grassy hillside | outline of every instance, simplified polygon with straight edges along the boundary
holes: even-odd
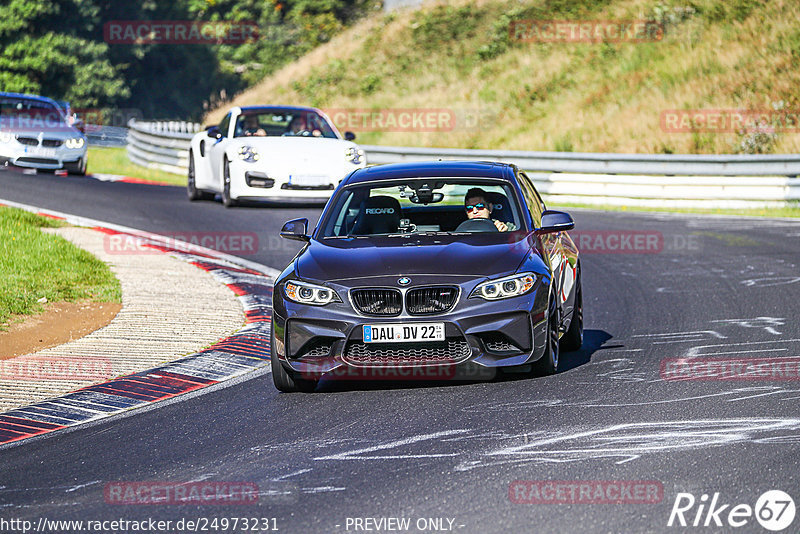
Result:
[[[661,125],[661,113],[677,109],[769,109],[800,110],[800,2],[783,0],[613,0],[461,1],[432,3],[420,10],[370,17],[235,98],[232,104],[307,104],[329,109],[430,108],[452,110],[457,126],[448,132],[366,132],[354,129],[363,144],[539,150],[660,153],[800,152],[800,133],[731,133],[665,132]],[[508,32],[511,21],[526,20],[652,20],[664,23],[665,33],[661,41],[636,43],[534,43],[512,40]],[[205,121],[218,122],[225,110],[211,112]]]

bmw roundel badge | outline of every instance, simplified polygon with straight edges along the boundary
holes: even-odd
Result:
[[[406,277],[401,277],[398,281],[399,284],[405,286],[409,284],[410,284],[411,280],[410,278]]]

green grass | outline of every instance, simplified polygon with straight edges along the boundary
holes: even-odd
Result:
[[[120,284],[107,265],[89,253],[60,237],[42,232],[40,228],[64,226],[62,222],[13,208],[0,207],[0,330],[4,330],[15,317],[42,312],[42,305],[36,302],[44,296],[48,302],[72,302],[86,300],[98,302],[121,302],[121,291]]]
[[[147,168],[133,164],[128,158],[126,149],[122,147],[88,147],[88,173],[101,173],[123,175],[132,177],[147,181],[160,182],[181,186],[186,186],[186,176],[175,174],[160,170]]]
[[[693,208],[661,208],[655,207],[633,206],[600,205],[573,203],[558,203],[550,201],[547,206],[552,209],[564,208],[568,208],[572,207],[605,211],[626,212],[660,212],[717,215],[734,215],[744,217],[766,217],[770,218],[779,217],[783,217],[800,218],[800,206],[793,206],[768,208],[746,209],[715,209]]]

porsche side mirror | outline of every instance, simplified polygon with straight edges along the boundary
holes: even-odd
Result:
[[[351,141],[355,140],[356,136],[353,132],[349,131],[346,131],[344,135],[346,141]]]
[[[218,127],[216,126],[212,126],[207,129],[207,136],[211,138],[218,139],[222,137],[222,135]]]
[[[575,224],[572,218],[568,213],[552,210],[546,210],[542,216],[542,224],[541,228],[537,229],[537,233],[541,234],[545,234],[570,230],[574,228]]]
[[[299,218],[288,221],[284,224],[279,235],[283,238],[307,242],[311,239],[309,235],[307,235],[308,218]]]

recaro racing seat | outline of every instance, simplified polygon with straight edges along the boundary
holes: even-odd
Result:
[[[362,203],[358,217],[354,225],[352,235],[362,235],[395,233],[398,231],[400,222],[401,208],[397,199],[387,196],[375,196],[367,199]]]
[[[508,199],[504,194],[495,192],[486,192],[486,201],[493,205],[493,210],[491,216],[491,218],[505,223],[514,222],[513,214],[510,208]]]

